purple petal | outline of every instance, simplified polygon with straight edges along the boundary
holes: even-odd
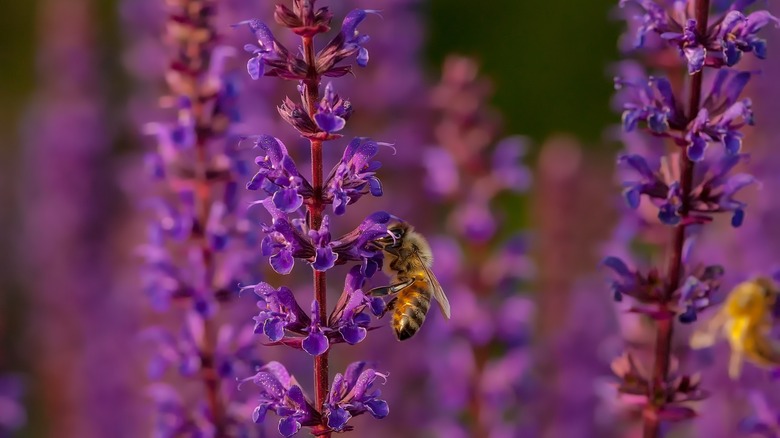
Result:
[[[346,123],[345,119],[337,116],[332,113],[318,113],[314,115],[315,121],[319,128],[328,133],[338,132],[344,128]]]
[[[736,209],[738,210],[735,210],[733,216],[732,214],[731,223],[732,227],[737,228],[741,226],[744,221],[745,216],[745,212],[741,209]]]
[[[269,407],[266,403],[259,405],[254,409],[252,414],[252,418],[255,423],[259,424],[263,422]]]
[[[325,335],[320,332],[315,332],[310,334],[303,340],[302,345],[303,349],[309,354],[313,356],[317,356],[324,353],[328,349],[329,345],[328,339]]]
[[[287,417],[280,419],[278,429],[281,434],[286,437],[290,437],[296,434],[301,428],[301,424],[293,417]]]
[[[372,313],[376,316],[380,316],[384,312],[386,308],[386,304],[384,300],[380,297],[372,297],[369,302],[369,307]]]
[[[688,157],[691,161],[698,162],[704,158],[704,154],[707,144],[705,140],[699,136],[694,136],[692,142],[688,145],[686,153]]]
[[[334,252],[330,246],[323,248],[317,248],[314,262],[312,263],[312,267],[316,270],[321,272],[329,269],[333,267],[338,257],[338,255]]]
[[[258,80],[262,73],[261,68],[261,62],[259,57],[251,57],[247,62],[247,71],[250,76],[253,80]]]
[[[276,254],[270,257],[269,261],[274,271],[280,274],[285,275],[289,274],[294,266],[294,258],[289,250],[283,250]]]
[[[602,263],[616,272],[619,276],[632,278],[634,274],[632,272],[625,263],[624,261],[617,257],[609,256],[604,259]]]
[[[284,397],[286,390],[280,381],[272,374],[268,372],[262,371],[254,375],[253,382],[260,387],[271,397],[276,400],[280,400]]]
[[[337,431],[341,431],[346,425],[348,421],[352,416],[348,411],[340,407],[336,407],[329,410],[326,415],[327,419],[327,425],[332,429]]]
[[[354,345],[364,340],[367,334],[367,330],[365,328],[352,324],[342,327],[339,331],[346,342],[351,345]]]
[[[286,324],[281,318],[275,317],[266,320],[263,326],[263,331],[266,336],[273,342],[281,340],[284,336],[284,329]]]
[[[387,402],[383,400],[379,399],[372,399],[365,403],[366,408],[367,408],[374,418],[381,419],[386,417],[389,413],[389,406]]]
[[[296,189],[285,189],[279,190],[273,195],[273,202],[276,207],[287,213],[293,212],[299,209],[303,204],[303,197],[298,193]]]

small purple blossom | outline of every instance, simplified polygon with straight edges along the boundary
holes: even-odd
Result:
[[[780,28],[780,20],[764,10],[753,12],[746,17],[740,10],[732,10],[725,15],[719,28],[717,36],[720,44],[725,65],[734,67],[740,60],[743,53],[753,53],[758,59],[765,59],[767,55],[766,40],[757,37],[757,33],[768,24],[772,24]]]
[[[378,377],[386,380],[387,376],[369,368],[367,362],[356,362],[349,365],[344,374],[336,374],[326,403],[323,409],[323,414],[326,419],[328,427],[336,431],[351,430],[347,423],[352,417],[368,412],[375,418],[381,419],[389,415],[389,408],[387,402],[379,398],[382,392],[377,389],[371,389]]]
[[[354,138],[346,148],[339,164],[332,170],[325,183],[325,199],[333,204],[333,210],[336,215],[342,215],[346,210],[346,206],[355,202],[369,192],[374,196],[381,196],[383,192],[380,180],[375,176],[376,172],[381,166],[380,161],[370,161],[378,153],[379,147],[387,144],[378,142],[365,138]]]
[[[328,83],[325,88],[324,96],[318,107],[317,112],[313,115],[318,127],[329,134],[340,131],[345,127],[346,121],[350,116],[352,112],[351,103],[347,100],[342,100],[335,92],[332,83]]]
[[[325,334],[319,315],[319,302],[313,299],[311,307],[311,323],[307,331],[308,333],[306,337],[302,340],[302,349],[313,356],[317,356],[326,352],[329,347],[329,342],[327,337]]]
[[[300,175],[284,144],[276,138],[266,135],[255,136],[255,148],[261,149],[262,153],[256,157],[255,162],[260,168],[247,185],[247,189],[252,190],[262,189],[272,197],[274,205],[281,210],[288,213],[298,210],[302,206],[304,197],[311,196],[312,189],[310,184]]]
[[[649,130],[656,134],[665,134],[670,128],[670,124],[681,124],[682,113],[676,101],[669,82],[663,78],[655,78],[651,77],[644,80],[628,81],[618,77],[615,81],[615,89],[620,90],[625,89],[631,91],[631,98],[625,102],[622,123],[625,131],[630,132],[637,128],[639,121],[645,122]]]
[[[315,255],[314,260],[311,265],[316,271],[326,271],[334,266],[338,256],[334,251],[331,245],[331,236],[329,228],[329,221],[328,216],[324,216],[319,230],[309,230],[308,234],[315,248]]]
[[[256,423],[262,423],[265,419],[267,412],[271,411],[276,413],[280,418],[278,428],[280,434],[286,437],[290,437],[297,433],[304,426],[312,426],[317,424],[318,415],[315,409],[305,396],[297,382],[289,373],[283,365],[278,362],[272,361],[260,368],[256,374],[243,380],[242,382],[252,381],[260,388],[259,403],[251,416]]]
[[[276,289],[266,283],[259,283],[251,287],[259,298],[257,305],[260,310],[259,314],[254,317],[255,325],[254,333],[264,333],[271,342],[280,341],[285,335],[285,330],[300,332],[310,325],[310,319],[299,305],[290,289],[284,286]]]

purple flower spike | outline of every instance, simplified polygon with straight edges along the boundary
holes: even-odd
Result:
[[[302,344],[303,350],[313,356],[317,356],[322,354],[329,349],[329,343],[328,339],[325,335],[322,327],[319,315],[319,302],[313,299],[312,304],[312,311],[311,324],[308,330],[308,336],[303,340]]]
[[[368,412],[375,418],[380,419],[386,417],[389,413],[388,403],[378,397],[382,394],[379,390],[370,390],[377,378],[386,379],[387,375],[379,373],[372,369],[364,362],[355,362],[348,366],[344,374],[336,374],[323,411],[329,427],[336,431],[349,431],[348,420],[355,416]]]
[[[354,203],[365,194],[370,193],[374,196],[381,196],[383,192],[381,184],[375,173],[381,166],[380,162],[371,160],[378,152],[380,145],[389,145],[364,138],[355,138],[347,146],[340,162],[331,172],[325,183],[325,199],[332,204],[335,215],[343,215],[347,205]]]

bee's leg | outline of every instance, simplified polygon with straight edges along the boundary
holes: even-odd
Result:
[[[388,301],[385,308],[381,315],[380,314],[379,318],[385,317],[383,316],[388,313],[393,311],[397,302],[397,297],[393,297],[389,302]]]
[[[399,292],[412,284],[415,280],[408,280],[408,281],[381,287],[373,288],[367,293],[372,296],[383,296],[395,294]]]

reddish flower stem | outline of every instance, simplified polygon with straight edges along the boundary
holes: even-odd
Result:
[[[307,206],[309,225],[310,229],[317,229],[321,226],[324,207],[322,200],[323,190],[323,156],[322,152],[323,140],[310,139],[312,183],[314,191],[312,202]],[[319,98],[319,89],[320,77],[315,68],[315,55],[312,37],[303,37],[304,58],[309,67],[308,78],[304,81],[305,89],[305,94],[302,98],[307,111],[313,120]],[[328,350],[322,354],[314,358],[315,406],[320,414],[327,397],[329,382],[329,369]],[[327,320],[326,308],[327,304],[326,273],[314,270],[313,281],[315,299],[319,305],[319,317],[322,322]],[[332,436],[323,420],[323,425],[313,431],[318,436],[328,438]]]
[[[657,325],[653,372],[653,381],[649,395],[649,402],[644,413],[644,423],[643,434],[644,438],[655,438],[659,436],[660,430],[659,412],[669,400],[665,390],[665,386],[669,375],[671,355],[671,346],[673,335],[673,318],[658,320]],[[684,268],[682,259],[685,240],[686,220],[690,209],[689,198],[693,188],[693,181],[694,163],[683,152],[680,157],[682,202],[680,210],[682,221],[673,231],[672,247],[667,270],[667,276],[668,286],[662,301],[659,306],[662,313],[666,313],[673,296],[679,287]],[[688,121],[693,120],[699,112],[702,92],[702,70],[692,75],[688,106]],[[710,4],[710,0],[696,0],[695,7],[695,16],[697,23],[696,31],[701,39],[706,36]]]

